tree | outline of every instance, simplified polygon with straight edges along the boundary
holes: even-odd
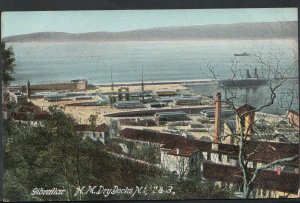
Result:
[[[253,173],[249,173],[251,159],[250,157],[259,152],[261,146],[257,146],[252,152],[248,153],[246,151],[247,140],[249,139],[249,133],[252,136],[256,135],[256,139],[263,141],[267,141],[266,137],[273,138],[274,131],[270,131],[270,127],[261,128],[259,131],[248,132],[255,127],[257,120],[248,120],[248,125],[245,125],[245,116],[251,114],[258,113],[270,107],[276,108],[276,113],[279,109],[278,106],[286,109],[290,109],[293,103],[295,97],[288,97],[292,100],[284,103],[287,105],[283,107],[283,102],[278,100],[278,91],[288,79],[288,73],[292,71],[298,63],[298,61],[295,54],[294,61],[289,66],[282,64],[284,53],[279,51],[274,54],[270,54],[266,57],[261,53],[256,53],[251,64],[243,64],[243,67],[252,68],[256,72],[259,67],[261,77],[267,81],[266,87],[268,91],[269,99],[262,104],[257,104],[256,108],[246,110],[242,112],[238,110],[242,100],[247,104],[249,100],[247,93],[247,89],[237,88],[225,86],[223,88],[225,98],[222,100],[231,107],[236,113],[238,121],[237,123],[240,127],[239,131],[231,136],[234,138],[239,149],[238,156],[238,165],[242,171],[243,197],[249,199],[252,192],[256,181],[259,174],[264,170],[296,160],[300,156],[296,155],[289,157],[282,157],[269,163],[265,163],[260,166],[255,168]],[[230,80],[234,83],[235,79],[240,75],[243,76],[241,69],[241,60],[236,57],[230,61],[232,62],[231,69],[232,76]],[[219,81],[219,75],[215,72],[215,68],[211,63],[207,63],[207,66],[209,74],[204,74],[208,77]],[[287,119],[287,115],[281,115],[278,111],[277,119],[273,119],[273,124],[283,119]],[[290,89],[293,93],[296,90]],[[299,144],[299,134],[297,142]]]
[[[4,185],[3,189],[5,198],[11,201],[22,201],[26,200],[37,201],[43,200],[39,197],[30,195],[33,188],[40,186],[51,188],[60,182],[55,169],[50,164],[49,160],[40,165],[39,166],[39,161],[42,155],[44,155],[48,148],[49,140],[47,137],[46,131],[41,128],[43,127],[34,127],[27,123],[17,123],[11,120],[6,120],[4,124],[5,139],[4,144],[5,149],[4,154],[4,179],[3,183]],[[53,198],[57,200],[59,199]]]
[[[95,134],[96,127],[96,123],[98,116],[96,115],[90,115],[89,119],[90,125],[91,131],[92,129],[93,134]]]
[[[90,169],[93,168],[91,160],[91,155],[96,149],[94,145],[87,140],[84,141],[80,135],[74,132],[74,118],[66,114],[56,106],[49,107],[51,117],[44,121],[41,121],[40,125],[34,126],[29,123],[17,123],[12,120],[8,120],[4,122],[5,132],[5,138],[4,183],[4,197],[10,201],[47,200],[82,200],[81,195],[74,197],[73,194],[77,187],[90,184],[96,178],[90,173]],[[55,188],[66,189],[65,196],[31,196],[30,193],[34,187],[41,187],[50,189]]]
[[[118,137],[119,131],[121,130],[120,123],[118,120],[114,119],[110,119],[110,127],[111,125],[110,131],[110,135],[113,137]]]
[[[179,182],[168,172],[161,177],[162,172],[159,168],[140,163],[134,162],[120,156],[115,156],[108,152],[106,148],[89,139],[83,140],[81,135],[74,132],[74,120],[71,116],[66,114],[59,107],[53,106],[49,108],[51,117],[46,120],[41,121],[40,125],[34,126],[27,122],[19,123],[12,120],[6,120],[4,124],[6,136],[4,141],[5,145],[4,176],[4,198],[8,201],[48,201],[105,200],[160,199],[177,199],[204,198],[208,197],[215,198],[229,198],[229,194],[227,190],[220,189],[210,184],[209,190],[205,188],[208,183],[196,183],[189,180],[183,180]],[[132,196],[125,194],[117,194],[106,197],[102,195],[87,194],[81,195],[81,193],[76,195],[77,188],[88,187],[89,185],[96,186],[102,185],[106,188],[113,188],[115,185],[121,188],[136,188],[136,186],[148,186],[148,195],[139,194]],[[51,189],[53,188],[64,189],[67,191],[63,196],[36,196],[30,195],[33,188]],[[159,193],[160,189],[161,185],[165,190],[173,186],[175,195],[169,193],[165,194]],[[155,192],[153,194],[150,186],[154,188]]]
[[[49,159],[49,156],[52,157],[52,165],[56,166],[58,172],[61,176],[63,185],[67,192],[67,200],[74,200],[72,195],[76,187],[80,187],[83,174],[80,171],[81,162],[82,158],[82,146],[86,147],[82,143],[82,139],[79,135],[74,132],[75,121],[73,117],[65,113],[60,109],[56,106],[49,107],[49,112],[52,117],[44,122],[46,129],[49,129],[49,132],[52,139],[47,152],[43,160],[46,161]],[[78,197],[81,199],[81,196]]]
[[[7,47],[5,45],[2,41],[1,43],[1,48],[2,66],[2,79],[4,88],[8,86],[9,86],[10,82],[14,80],[13,73],[14,75],[15,60],[14,53],[12,47],[5,48]]]

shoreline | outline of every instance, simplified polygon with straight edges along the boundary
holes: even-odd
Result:
[[[197,84],[195,83],[204,84],[211,84],[217,82],[217,80],[213,79],[200,79],[192,80],[194,79],[190,80],[169,80],[163,81],[165,80],[159,81],[144,81],[143,84],[146,85],[171,85],[175,84],[173,85],[179,84],[177,85],[192,84]],[[140,81],[136,81],[132,82],[113,82],[113,87],[114,86],[138,86],[142,85],[142,82]],[[71,80],[70,81],[66,81],[47,83],[31,83],[31,85],[41,85],[45,86],[55,84],[67,84],[72,83]],[[111,87],[112,85],[111,83],[103,83],[95,84],[91,83],[88,85],[92,85],[98,87]],[[27,85],[25,84],[19,84],[21,83],[16,84],[12,83],[11,86],[18,86]]]
[[[143,84],[146,85],[169,85],[167,84],[173,85],[177,85],[196,84],[213,84],[222,79],[190,79],[192,80],[186,79],[188,80],[170,80],[150,81],[144,81]],[[132,82],[114,82],[113,81],[113,86],[117,87],[118,86],[141,86],[143,82],[139,81],[134,81]],[[72,83],[71,80],[70,81],[66,81],[47,83],[31,83],[31,85],[41,85],[45,86],[55,84],[67,84]],[[112,85],[111,83],[101,83],[95,84],[91,83],[88,85],[92,85],[96,87],[111,87]],[[299,79],[296,77],[286,77],[282,79],[280,78],[275,78],[275,80],[294,80]],[[19,84],[21,83],[16,84],[14,83],[15,81],[10,85],[13,87],[27,85],[25,84]]]
[[[225,37],[209,37],[187,38],[181,38],[167,39],[163,38],[159,39],[142,39],[144,40],[138,39],[85,39],[77,40],[71,39],[65,39],[61,40],[61,39],[54,40],[50,39],[34,40],[8,40],[4,38],[16,37],[19,35],[12,35],[14,36],[9,36],[3,37],[5,43],[9,45],[19,44],[34,43],[42,43],[40,44],[47,43],[65,44],[68,43],[131,43],[152,42],[160,42],[158,43],[164,42],[168,43],[177,42],[181,43],[186,42],[190,42],[217,41],[252,41],[253,39],[254,38],[246,37],[239,37],[235,38]],[[276,37],[272,37],[268,36],[270,37],[258,37],[254,39],[255,41],[278,40],[282,41],[283,40],[291,41],[292,40],[297,40],[297,36],[290,36],[286,37],[284,36]],[[29,33],[32,34],[36,34],[34,33]],[[83,34],[87,34],[85,33],[80,33]],[[67,33],[70,34],[72,33]]]
[[[213,84],[222,79],[190,79],[192,80],[186,79],[188,80],[169,80],[163,81],[165,80],[157,81],[144,81],[143,84],[146,85],[177,85],[196,84]],[[141,86],[143,82],[139,81],[134,81],[132,82],[114,82],[113,81],[113,86],[117,87],[118,86]],[[31,85],[41,85],[45,86],[55,84],[67,84],[72,83],[71,80],[70,81],[66,81],[47,83],[31,83]],[[88,85],[92,85],[96,87],[111,87],[112,85],[111,83],[103,83],[95,84],[91,83]],[[295,77],[287,77],[283,78],[275,78],[275,80],[296,80],[299,78]],[[13,82],[10,86],[14,87],[27,85],[25,84],[19,84],[21,83],[16,84]]]

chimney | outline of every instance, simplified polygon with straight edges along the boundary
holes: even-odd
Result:
[[[215,125],[214,130],[213,143],[212,148],[217,150],[218,149],[218,145],[221,131],[221,94],[219,91],[216,95],[215,106]]]
[[[246,76],[247,78],[251,78],[251,76],[249,70],[247,68],[246,72]]]
[[[31,95],[31,90],[30,81],[27,81],[27,94],[29,98]]]

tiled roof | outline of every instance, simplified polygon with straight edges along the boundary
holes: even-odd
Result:
[[[237,112],[240,114],[242,114],[249,111],[255,110],[256,108],[248,104],[244,104],[244,105],[238,108],[237,107]]]
[[[30,101],[22,105],[25,106],[27,106],[30,107],[28,106],[33,107],[37,107],[35,104]]]
[[[19,110],[19,112],[29,112],[33,113],[41,111],[42,110],[38,107],[23,106],[21,106]]]
[[[297,194],[298,190],[299,182],[299,175],[295,173],[281,172],[281,175],[276,175],[276,172],[271,170],[264,170],[260,173],[259,173],[255,182],[254,186],[258,188],[269,189],[269,190],[285,192],[290,193]],[[239,167],[234,166],[218,164],[213,163],[208,161],[203,163],[203,177],[210,180],[219,181],[230,183],[241,184],[242,182],[242,173]],[[254,173],[254,169],[249,169],[249,173]]]
[[[79,124],[81,125],[75,125],[74,128],[75,131],[92,131],[91,128],[91,126],[89,125],[83,124]],[[109,128],[104,122],[103,124],[99,125],[96,126],[95,131],[96,132],[106,132],[110,129]]]
[[[12,115],[13,119],[18,120],[28,121],[29,117],[30,118],[34,120],[42,120],[46,119],[50,117],[50,114],[46,111],[42,111],[40,107],[31,102],[27,102],[20,107],[17,112],[13,112]],[[30,115],[31,113],[32,117]]]
[[[30,117],[28,113],[29,112],[14,112],[11,114],[14,120],[19,120],[28,121]],[[42,120],[46,119],[50,117],[50,114],[46,111],[40,111],[38,112],[32,113],[32,119],[35,120]]]
[[[121,131],[120,132],[120,137],[126,138],[127,139],[131,139],[135,140],[153,142],[151,143],[165,144],[171,140],[174,139],[181,139],[185,137],[178,136],[171,134],[167,133],[163,133],[154,131],[146,130],[142,130],[130,128],[126,128]]]
[[[239,153],[239,146],[230,144],[218,144],[218,151],[211,149],[211,142],[207,142],[186,138],[182,136],[159,132],[147,130],[142,130],[129,128],[125,128],[124,130],[120,131],[120,137],[128,139],[150,142],[155,143],[162,144],[162,148],[171,150],[168,154],[178,155],[174,149],[177,148],[179,149],[179,155],[186,156],[190,156],[193,152],[198,151],[207,151],[217,153],[225,154],[237,158]],[[245,151],[248,155],[252,153],[249,157],[249,160],[261,162],[265,163],[269,163],[278,159],[290,157],[294,156],[299,154],[299,145],[297,144],[284,143],[274,142],[252,141],[245,141]],[[298,158],[292,162],[290,162],[287,164],[297,166],[298,164]]]
[[[31,102],[28,102],[24,104],[19,108],[19,112],[26,112],[37,113],[41,111],[41,108],[38,106],[37,106],[30,101]]]
[[[267,163],[283,158],[291,157],[299,154],[299,146],[298,144],[286,143],[259,141],[251,141],[247,140],[249,141],[245,141],[245,150],[246,154],[248,154],[252,153],[252,155],[248,158],[254,161],[259,161]],[[219,144],[218,149],[218,151],[232,156],[234,157],[238,157],[239,147],[238,145],[224,144]],[[297,165],[298,163],[298,159],[294,161],[289,163],[289,164],[293,165]]]
[[[46,119],[50,117],[50,116],[49,112],[45,111],[41,111],[36,113],[35,114],[35,118],[38,119]]]
[[[293,110],[289,110],[288,114],[289,122],[295,127],[299,130],[299,113]]]
[[[169,153],[169,154],[174,155],[179,155],[188,157],[192,155],[195,151],[206,151],[211,149],[211,145],[213,145],[209,142],[201,141],[187,138],[181,137],[184,139],[171,139],[169,142],[162,146],[162,148],[168,149],[172,149]],[[177,149],[179,149],[179,154],[177,154]]]
[[[211,143],[191,139],[183,137],[184,136],[170,134],[168,133],[164,133],[146,130],[133,129],[129,128],[126,128],[120,132],[120,136],[127,139],[130,139],[142,141],[146,141],[154,143],[162,144],[162,148],[166,149],[170,149],[169,154],[176,155],[186,156],[188,157],[192,155],[195,151],[202,150],[207,150],[211,148]],[[173,149],[179,149],[179,154],[177,154],[176,150]]]
[[[289,110],[289,113],[291,113],[297,116],[299,116],[299,113],[293,110]]]

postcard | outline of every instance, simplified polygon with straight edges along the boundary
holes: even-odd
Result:
[[[218,9],[95,10],[51,11],[2,11],[1,53],[2,57],[2,92],[3,140],[3,201],[68,201],[117,200],[158,200],[299,198],[299,96],[298,27],[298,8],[224,8]]]

